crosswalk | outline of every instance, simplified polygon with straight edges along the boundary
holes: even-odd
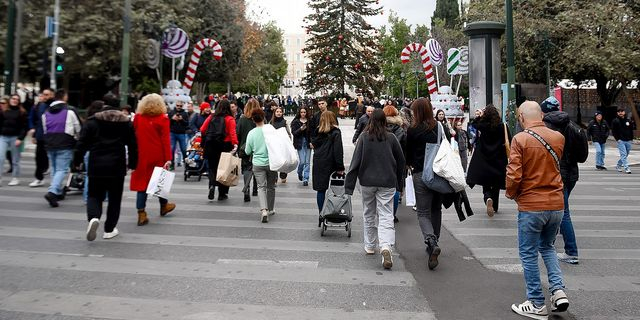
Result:
[[[634,175],[627,175],[611,170],[603,172],[597,171],[589,165],[581,166],[580,179],[570,198],[571,217],[577,237],[580,259],[580,264],[576,265],[561,264],[569,296],[572,300],[571,313],[579,319],[640,319],[640,312],[637,308],[640,303],[640,267],[640,180]],[[481,190],[476,189],[470,192],[470,198],[476,215],[463,222],[459,222],[455,214],[446,214],[443,218],[444,226],[470,249],[474,258],[480,261],[485,267],[503,272],[522,273],[517,248],[517,205],[501,196],[499,213],[490,219],[485,213]],[[563,251],[562,237],[559,235],[556,245],[559,251]],[[542,279],[547,280],[542,267]]]
[[[43,196],[47,189],[26,187],[28,174],[24,174],[22,186],[0,188],[0,319],[286,319],[435,319],[434,313],[399,256],[395,253],[393,271],[383,271],[379,255],[365,256],[362,245],[362,206],[357,193],[353,200],[355,217],[352,238],[347,238],[345,230],[332,230],[322,238],[318,227],[315,192],[290,176],[289,183],[277,185],[276,212],[267,225],[260,223],[256,198],[244,204],[239,187],[231,188],[230,199],[223,203],[206,200],[206,182],[176,180],[171,199],[178,206],[174,214],[160,218],[157,201],[148,200],[149,226],[136,227],[135,194],[125,190],[119,227],[121,235],[109,241],[100,237],[92,243],[85,240],[86,221],[85,208],[80,195],[70,195],[56,208],[49,208]],[[33,158],[25,154],[23,173],[33,172]]]

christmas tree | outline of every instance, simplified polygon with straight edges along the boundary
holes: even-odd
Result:
[[[311,0],[307,3],[313,12],[304,19],[306,26],[306,31],[310,36],[305,45],[303,52],[307,52],[311,60],[306,69],[307,73],[303,80],[303,86],[308,93],[322,93],[330,91],[336,95],[344,94],[346,85],[364,92],[378,92],[380,85],[380,68],[378,58],[377,30],[364,19],[369,16],[379,15],[383,12],[376,0]]]
[[[459,5],[458,0],[437,0],[436,4],[436,8],[433,16],[431,20],[432,28],[435,24],[435,20],[438,19],[442,20],[444,23],[446,28],[451,29],[456,28],[459,21],[460,21],[459,10]]]

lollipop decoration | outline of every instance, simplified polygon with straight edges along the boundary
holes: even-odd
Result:
[[[460,54],[460,61],[459,70],[458,74],[462,75],[463,74],[468,74],[469,70],[469,50],[467,46],[463,46],[459,48]]]
[[[447,73],[452,76],[457,74],[459,73],[460,65],[460,50],[456,48],[452,48],[448,50],[447,69]]]
[[[441,65],[444,59],[444,56],[442,48],[438,41],[434,39],[429,39],[427,42],[427,47],[432,63],[436,66],[437,66]]]
[[[184,89],[187,95],[189,95],[196,73],[202,52],[206,47],[212,48],[214,52],[213,51],[213,56],[215,60],[220,60],[222,57],[222,48],[218,42],[212,39],[206,38],[201,40],[195,45],[191,58],[186,74],[184,82]]]
[[[146,63],[149,68],[154,69],[158,68],[160,60],[160,46],[159,42],[153,39],[147,39],[147,45],[145,49],[144,55]]]
[[[162,54],[169,58],[177,58],[185,54],[189,46],[189,39],[185,31],[179,28],[169,28],[164,31],[162,43]]]
[[[422,44],[416,43],[412,43],[404,48],[401,54],[401,60],[403,64],[408,63],[410,59],[411,52],[418,52],[420,56],[423,67],[427,81],[428,85],[429,93],[433,94],[437,92],[437,84],[433,72],[433,68],[429,54],[427,49]]]

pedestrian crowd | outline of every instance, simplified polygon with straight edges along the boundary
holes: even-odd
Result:
[[[461,121],[447,119],[443,110],[434,110],[429,99],[421,98],[399,107],[395,100],[375,106],[366,101],[356,101],[353,113],[329,111],[329,101],[325,97],[311,100],[284,98],[262,99],[209,96],[195,111],[192,103],[178,101],[171,110],[160,95],[145,95],[133,111],[131,107],[119,108],[119,100],[110,94],[90,105],[85,120],[68,104],[66,91],[45,89],[40,96],[40,101],[28,111],[22,105],[18,94],[0,100],[0,155],[10,154],[12,177],[9,186],[19,185],[20,163],[25,138],[31,133],[35,146],[36,177],[29,187],[43,186],[45,172],[50,171],[51,181],[44,197],[51,207],[58,207],[65,197],[65,181],[71,171],[85,171],[84,189],[88,223],[86,237],[90,242],[96,239],[104,202],[108,202],[103,238],[110,239],[120,234],[117,228],[127,170],[132,170],[129,190],[136,192],[137,226],[148,225],[147,190],[155,169],[174,170],[183,165],[187,168],[198,161],[199,174],[208,177],[208,200],[228,200],[230,187],[216,176],[224,154],[230,153],[239,157],[243,199],[246,203],[257,196],[260,222],[267,223],[276,213],[276,183],[287,183],[288,174],[294,171],[303,188],[309,186],[315,191],[320,221],[329,202],[328,191],[339,176],[343,182],[344,195],[351,196],[357,189],[362,195],[364,229],[364,251],[368,256],[379,252],[383,268],[392,269],[396,215],[403,197],[416,213],[425,246],[428,270],[438,267],[441,252],[442,207],[454,205],[462,222],[465,218],[462,208],[464,203],[468,216],[473,214],[464,190],[443,191],[435,186],[436,181],[423,178],[434,172],[434,159],[429,146],[435,146],[438,154],[450,145],[457,163],[448,163],[448,168],[460,167],[468,187],[481,186],[487,215],[492,217],[499,212],[500,191],[518,204],[518,249],[524,272],[527,301],[511,306],[513,312],[540,320],[548,315],[540,279],[538,256],[542,257],[548,277],[552,311],[565,311],[569,306],[559,262],[579,264],[578,248],[570,214],[569,197],[579,178],[578,164],[587,160],[589,139],[596,149],[596,169],[605,170],[605,144],[611,131],[621,154],[615,168],[621,172],[631,173],[628,160],[635,124],[621,108],[610,126],[598,111],[585,130],[570,120],[553,96],[540,103],[526,101],[518,108],[517,121],[522,131],[514,135],[502,120],[499,110],[491,105],[477,111],[465,130]],[[267,139],[273,130],[283,129],[297,155],[297,167],[290,171],[271,168],[276,154],[270,153]],[[342,132],[337,117],[350,114],[355,118],[354,151],[349,168],[345,166]],[[176,211],[176,204],[158,196],[160,217]],[[557,253],[554,244],[558,232],[564,238],[564,251]],[[351,101],[337,101],[339,110],[349,110]],[[289,124],[284,115],[295,115]]]

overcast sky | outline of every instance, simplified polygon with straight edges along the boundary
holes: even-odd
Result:
[[[304,32],[302,19],[310,12],[307,7],[307,0],[248,0],[248,13],[250,18],[257,19],[262,22],[273,20],[287,33],[300,33]],[[415,26],[417,24],[430,24],[430,18],[433,14],[436,0],[380,0],[380,4],[383,8],[384,12],[384,16],[371,17],[369,21],[376,27],[386,24],[391,11],[396,12],[398,16],[406,19],[408,23]]]

